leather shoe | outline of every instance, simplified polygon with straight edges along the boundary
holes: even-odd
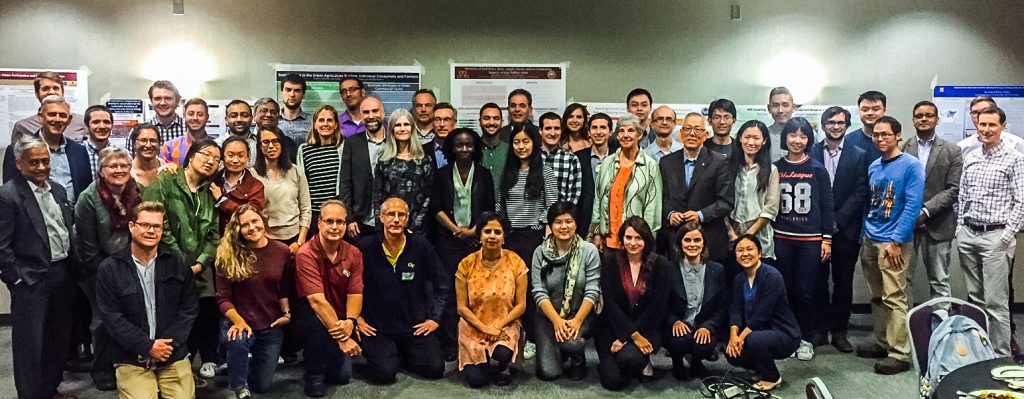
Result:
[[[97,390],[107,392],[115,390],[117,388],[115,380],[109,380],[103,379],[101,380],[94,380],[94,384]]]
[[[510,368],[506,367],[505,370],[498,372],[494,374],[494,384],[497,386],[507,386],[511,384],[512,380],[511,372]]]
[[[587,370],[585,358],[581,355],[577,355],[570,358],[570,365],[565,374],[567,379],[571,381],[580,381],[586,378],[588,372]]]
[[[864,346],[858,346],[856,349],[856,356],[862,358],[883,359],[888,355],[887,351],[875,343],[871,343]]]
[[[896,359],[892,357],[887,357],[877,361],[874,366],[874,371],[879,374],[888,375],[894,375],[909,370],[909,362]]]
[[[828,337],[826,333],[822,332],[818,332],[814,334],[809,342],[815,347],[822,346],[828,343]]]
[[[304,394],[308,397],[323,397],[326,393],[325,377],[322,375],[310,375],[305,378]]]
[[[853,351],[853,345],[849,342],[847,332],[843,331],[841,332],[833,332],[832,335],[831,344],[839,351],[843,353],[849,353]]]

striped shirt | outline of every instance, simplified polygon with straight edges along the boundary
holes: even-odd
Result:
[[[1004,243],[1011,243],[1024,218],[1024,157],[1004,141],[991,150],[972,151],[965,154],[958,203],[958,226],[968,223],[976,225],[1006,224],[1000,238]]]
[[[299,146],[298,162],[306,176],[309,190],[309,195],[312,212],[319,212],[322,203],[339,195],[341,147],[336,147],[332,145],[322,146],[315,146],[304,143]]]
[[[547,209],[558,199],[558,192],[555,181],[555,172],[549,167],[545,166],[543,171],[544,189],[540,197],[532,198],[526,196],[526,186],[529,170],[520,168],[516,184],[509,189],[508,193],[498,193],[497,210],[506,216],[512,228],[524,228],[541,229],[545,226]]]

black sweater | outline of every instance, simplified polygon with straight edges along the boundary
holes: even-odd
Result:
[[[406,234],[406,244],[394,268],[388,262],[383,249],[383,231],[361,239],[358,246],[363,256],[363,303],[362,316],[366,322],[375,328],[379,334],[405,334],[414,332],[413,326],[421,323],[428,319],[439,322],[444,304],[451,293],[453,276],[446,276],[442,274],[443,269],[432,245],[419,234]]]

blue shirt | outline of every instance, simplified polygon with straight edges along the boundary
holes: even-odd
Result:
[[[442,168],[448,164],[448,161],[442,150],[442,146],[440,142],[435,142],[434,151],[434,156],[436,163],[438,169]]]
[[[50,178],[64,187],[67,194],[68,200],[73,204],[76,200],[76,194],[74,190],[70,165],[67,155],[66,148],[66,139],[62,137],[60,146],[55,149],[50,148],[50,159],[51,167]]]
[[[913,241],[915,222],[922,209],[925,177],[923,166],[919,160],[907,154],[902,154],[890,160],[876,159],[869,167],[869,198],[868,211],[864,220],[864,235],[877,242],[907,243]]]
[[[653,158],[656,162],[660,162],[661,158],[672,153],[682,150],[683,146],[680,142],[673,140],[669,149],[667,152],[661,150],[656,143],[652,142],[648,147],[644,149],[645,153]]]
[[[696,160],[695,158],[693,159],[684,156],[684,166],[685,182],[687,187],[689,187],[692,175],[695,168]],[[699,219],[703,224],[704,218],[702,211],[697,211]]]

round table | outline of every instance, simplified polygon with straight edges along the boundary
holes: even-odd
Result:
[[[955,370],[948,374],[939,384],[935,393],[935,398],[940,399],[958,399],[957,391],[970,392],[981,389],[998,389],[1009,390],[1007,383],[992,379],[991,374],[991,370],[999,366],[1012,365],[1016,365],[1011,357],[1005,357],[984,361],[965,366]]]

